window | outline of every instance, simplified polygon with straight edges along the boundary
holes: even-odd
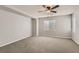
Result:
[[[51,29],[55,30],[56,24],[56,20],[45,20],[44,23],[44,30],[47,31],[51,30]]]

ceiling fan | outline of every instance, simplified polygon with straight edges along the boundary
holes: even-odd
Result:
[[[44,12],[45,11],[49,13],[53,12],[51,13],[57,13],[57,11],[53,10],[59,7],[59,5],[42,5],[42,6],[44,9],[38,12]]]

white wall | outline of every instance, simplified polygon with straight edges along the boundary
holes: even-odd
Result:
[[[73,26],[72,29],[73,29],[72,32],[72,40],[74,40],[78,45],[79,43],[79,11],[77,11],[73,14],[72,21],[73,19],[72,26]]]
[[[39,35],[40,35],[43,36],[41,35],[48,36],[56,37],[65,38],[71,38],[71,15],[65,15],[61,16],[57,16],[49,18],[43,18],[39,20]],[[51,29],[48,31],[44,31],[44,21],[47,20],[56,20],[56,26],[54,30],[52,29]]]
[[[28,37],[30,37],[32,35],[31,32],[31,19],[28,17],[23,16],[9,12],[8,11],[0,10],[0,47],[11,43],[25,38]]]

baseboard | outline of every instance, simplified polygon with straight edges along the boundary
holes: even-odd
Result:
[[[75,43],[79,45],[79,41],[71,39],[75,42]]]
[[[60,38],[68,39],[72,39],[72,37],[68,37],[56,36],[49,36],[41,35],[37,35],[40,36],[49,37]]]
[[[54,36],[57,38],[62,38],[67,39],[71,39],[73,37],[62,37]]]
[[[27,38],[32,37],[30,36],[26,36],[28,37],[24,37],[20,39],[18,39],[10,42],[4,43],[6,44],[0,45],[0,47],[1,47],[11,44],[24,39]]]

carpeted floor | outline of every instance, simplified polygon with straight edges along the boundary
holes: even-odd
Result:
[[[26,38],[22,40],[16,42],[8,45],[0,48],[0,52],[5,53],[67,53],[72,52],[70,53],[77,52],[78,54],[79,50],[79,45],[78,45],[73,41],[70,39],[65,39],[57,38],[43,37],[29,37],[31,38]]]

